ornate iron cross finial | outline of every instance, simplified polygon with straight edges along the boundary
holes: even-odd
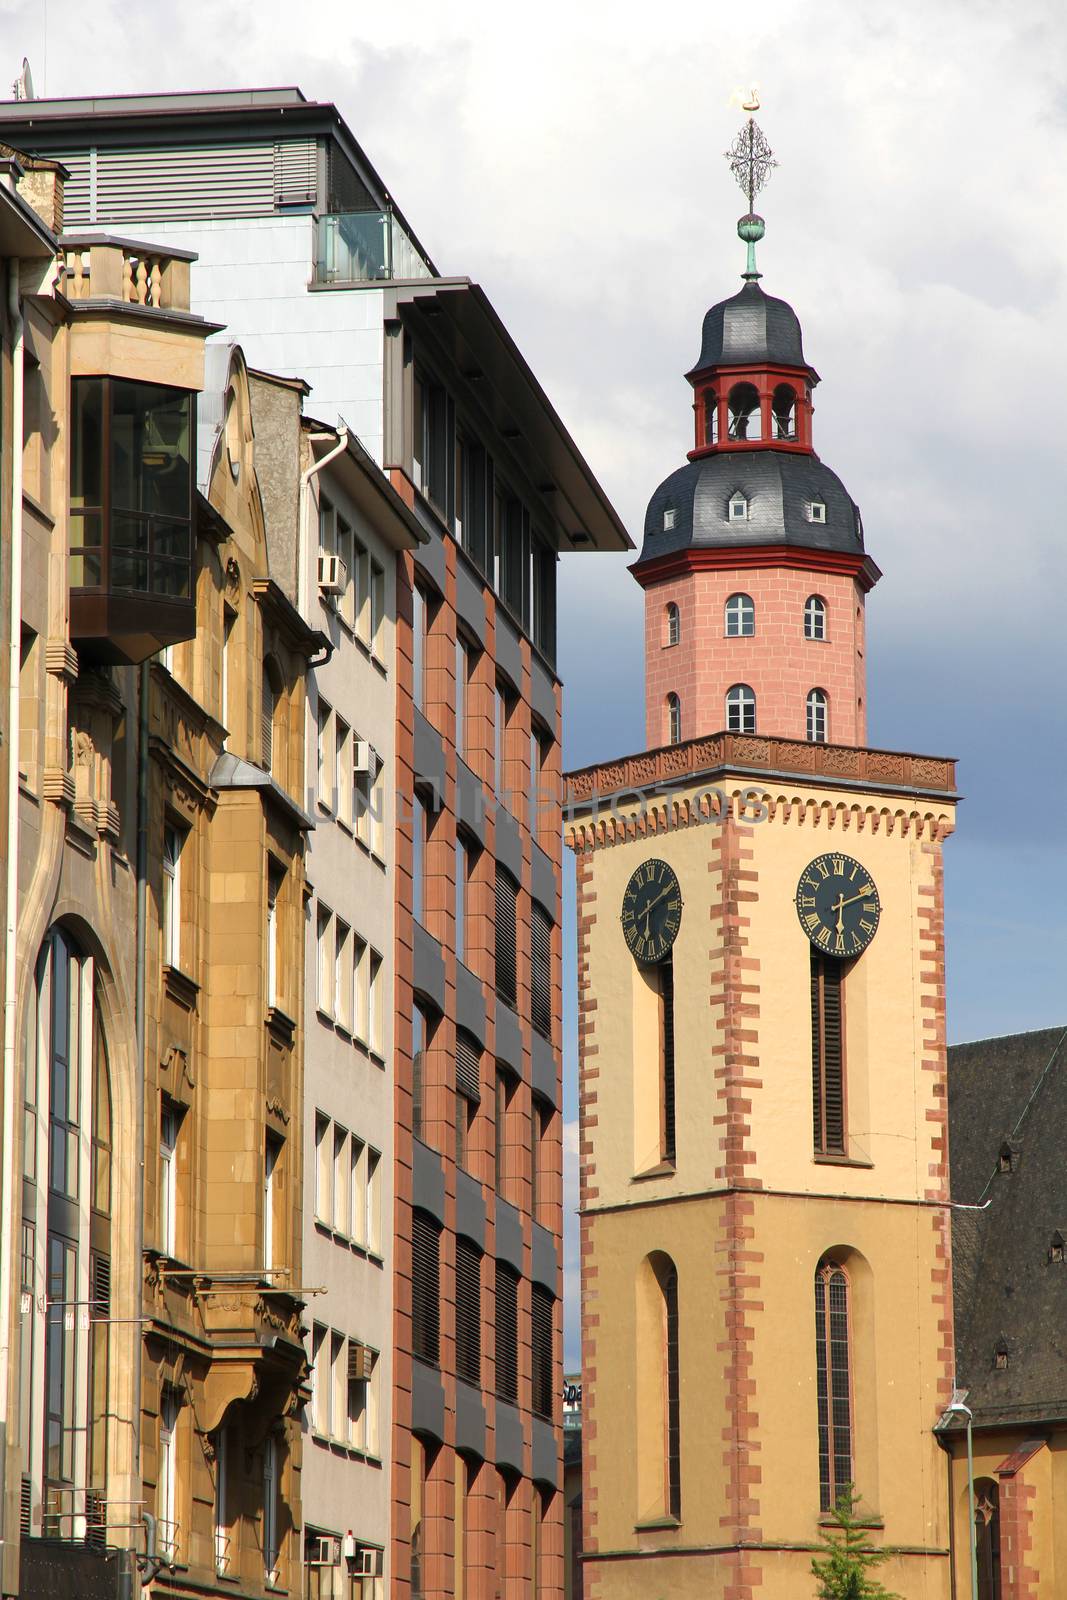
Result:
[[[754,211],[755,199],[770,178],[772,169],[778,165],[766,137],[751,114],[725,156],[735,178],[748,200],[748,213],[738,221],[738,234],[748,247],[747,266],[743,278],[753,281],[760,277],[755,261],[755,244],[764,236],[765,222]],[[742,107],[751,113],[759,108],[759,98],[754,90]]]

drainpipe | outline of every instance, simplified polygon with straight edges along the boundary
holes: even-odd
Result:
[[[7,751],[5,882],[2,1173],[0,1180],[0,1452],[4,1470],[11,1463],[10,1440],[12,1349],[15,1326],[13,1292],[16,1235],[15,1138],[18,1081],[16,1039],[18,896],[21,619],[24,389],[24,323],[20,305],[18,260],[8,262],[7,291],[12,359],[10,538]],[[8,1512],[16,1487],[8,1482],[0,1493],[0,1528],[5,1568],[13,1560],[8,1547],[17,1548],[17,1538],[8,1525]]]
[[[149,693],[150,669],[147,661],[141,664],[138,673],[138,765],[137,769],[135,1003],[136,1169],[140,1200],[135,1209],[135,1282],[140,1289],[144,1245],[145,1149],[146,955],[147,912]],[[137,1328],[134,1343],[134,1376],[132,1418],[132,1472],[135,1484],[141,1482],[140,1430],[143,1354],[143,1338]],[[153,1521],[150,1530],[152,1546],[150,1554],[154,1554],[155,1526]]]
[[[302,472],[300,483],[300,502],[297,581],[298,609],[306,621],[309,616],[309,601],[306,562],[308,538],[308,517],[310,501],[310,480],[347,449],[349,437],[348,427],[340,425],[337,436],[339,443],[318,461],[313,460],[310,466]],[[333,438],[334,434],[318,433],[310,435],[309,442],[313,444]]]

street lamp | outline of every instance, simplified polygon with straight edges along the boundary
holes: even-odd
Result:
[[[965,1403],[962,1395],[954,1393],[952,1400],[946,1408],[945,1415],[954,1414],[964,1416],[966,1420],[968,1479],[971,1592],[972,1600],[978,1600],[977,1538],[976,1534],[972,1432],[973,1422],[973,1413]]]

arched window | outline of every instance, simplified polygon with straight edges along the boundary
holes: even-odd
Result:
[[[736,684],[729,689],[726,696],[727,731],[743,733],[754,733],[756,729],[756,698],[751,688],[744,684]]]
[[[979,1478],[974,1483],[976,1545],[977,1555],[979,1600],[1001,1600],[1000,1559],[999,1491],[995,1479]]]
[[[718,397],[714,390],[708,389],[704,395],[704,444],[717,444],[719,427],[718,416]]]
[[[677,694],[672,693],[667,696],[668,730],[668,743],[677,744],[681,742],[682,735],[681,728],[681,712],[680,701]]]
[[[273,771],[274,759],[274,724],[278,698],[281,687],[281,680],[277,665],[272,658],[268,657],[263,661],[262,678],[261,721],[261,764],[269,772]]]
[[[736,384],[730,392],[728,400],[729,418],[729,438],[736,440],[759,440],[763,437],[759,393],[754,385],[748,382]]]
[[[637,1340],[638,1518],[643,1521],[666,1517],[681,1519],[680,1373],[678,1273],[672,1258],[657,1250],[644,1259],[639,1272]]]
[[[826,742],[828,738],[828,699],[824,690],[816,688],[809,692],[806,703],[806,715],[807,739],[811,742]]]
[[[30,1293],[30,1309],[23,1322],[24,1351],[44,1350],[43,1414],[34,1415],[32,1361],[24,1363],[22,1404],[33,1443],[27,1458],[40,1461],[40,1477],[30,1485],[31,1504],[41,1506],[41,1529],[46,1537],[102,1539],[107,1472],[112,1182],[112,1107],[109,1065],[93,962],[65,929],[55,928],[45,941],[38,961],[25,1055],[27,1146],[23,1191],[23,1270],[31,1282],[43,1282],[44,1295]],[[36,1160],[38,1117],[48,1127]],[[81,1151],[88,1150],[88,1167],[82,1165]]]
[[[839,1497],[853,1481],[852,1400],[850,1302],[849,1279],[843,1267],[829,1257],[819,1262],[815,1277],[816,1348],[820,1498],[820,1508],[824,1513],[833,1509]]]
[[[775,440],[796,440],[796,392],[790,384],[780,384],[774,389],[772,397],[773,431]]]
[[[738,593],[729,597],[725,606],[725,632],[727,637],[752,637],[755,632],[755,607],[750,595]]]
[[[804,635],[807,640],[825,640],[827,636],[826,628],[827,610],[825,602],[819,595],[812,595],[806,600],[804,614]]]
[[[680,639],[680,620],[678,604],[669,601],[665,609],[666,635],[666,646],[673,646],[678,644]]]

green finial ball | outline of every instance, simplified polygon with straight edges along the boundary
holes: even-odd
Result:
[[[743,242],[750,245],[757,243],[765,236],[765,223],[763,218],[754,213],[749,213],[738,220],[737,227],[738,235]]]

